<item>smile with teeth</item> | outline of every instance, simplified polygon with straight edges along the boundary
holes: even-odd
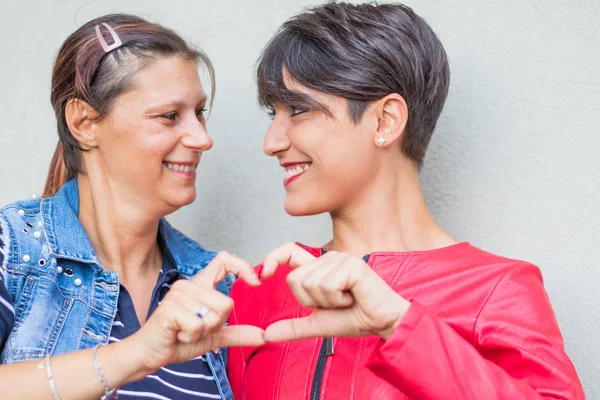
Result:
[[[306,171],[310,168],[310,164],[306,164],[302,165],[296,165],[290,166],[285,168],[285,179],[289,179],[302,173]]]
[[[169,169],[178,172],[188,172],[195,171],[196,167],[195,165],[186,165],[171,163],[162,163]]]

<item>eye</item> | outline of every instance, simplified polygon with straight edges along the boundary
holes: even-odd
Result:
[[[173,113],[169,113],[160,115],[161,118],[167,119],[173,121],[177,118],[177,113],[175,112],[171,112]]]
[[[292,117],[308,112],[308,110],[306,109],[299,109],[293,108],[290,116]]]
[[[200,118],[204,118],[205,115],[203,114],[207,112],[207,109],[205,108],[198,110],[196,112],[197,117]]]
[[[271,109],[267,111],[267,114],[270,119],[273,120],[276,114],[275,110],[274,110]]]

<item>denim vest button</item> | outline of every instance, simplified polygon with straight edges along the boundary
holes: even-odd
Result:
[[[33,238],[39,239],[41,237],[41,233],[39,231],[35,231],[33,235],[35,237]]]
[[[82,284],[82,280],[78,278],[74,280],[74,284],[77,286],[80,286]]]
[[[25,215],[25,211],[21,209],[18,211],[18,215],[21,217],[23,217]]]
[[[60,274],[61,273],[63,272],[63,268],[61,266],[57,266],[56,271],[56,272]]]
[[[42,221],[38,221],[37,224],[37,226],[41,228],[43,225]]]
[[[22,259],[23,259],[24,262],[28,262],[32,259],[31,258],[30,256],[26,254],[27,255],[24,255]]]

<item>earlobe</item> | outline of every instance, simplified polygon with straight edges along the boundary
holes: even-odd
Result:
[[[65,118],[70,131],[73,136],[80,144],[86,150],[97,146],[97,142],[93,128],[95,115],[96,113],[90,105],[84,101],[79,99],[70,99],[65,109]]]
[[[374,139],[375,143],[378,147],[386,147],[398,141],[404,132],[408,119],[408,109],[404,98],[398,94],[394,93],[386,96],[379,101],[377,106],[378,126]]]

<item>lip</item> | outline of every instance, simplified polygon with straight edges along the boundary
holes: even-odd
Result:
[[[181,161],[167,160],[163,160],[163,164],[170,164],[168,163],[175,164],[184,165],[195,166],[197,169],[197,165],[199,164],[199,161]]]
[[[308,169],[296,175],[295,175],[290,178],[284,178],[283,183],[284,187],[286,187],[296,180],[298,179],[305,174],[308,170]],[[308,162],[304,161],[305,162],[291,162],[281,163],[280,165],[285,168],[288,167],[296,165],[305,164],[309,164],[309,166],[312,166],[312,162]]]
[[[312,162],[308,161],[300,161],[296,162],[290,162],[280,163],[280,166],[284,168],[295,165],[302,164],[312,164]]]
[[[168,171],[172,173],[188,179],[194,179],[196,176],[196,170],[199,164],[199,161],[195,162],[183,161],[178,161],[164,160],[162,163],[164,168]],[[176,171],[168,168],[166,164],[175,164],[187,166],[191,166],[193,167],[191,171]]]
[[[301,173],[290,178],[285,178],[282,185],[287,186],[294,181],[301,177],[304,173],[303,171],[302,173]]]

